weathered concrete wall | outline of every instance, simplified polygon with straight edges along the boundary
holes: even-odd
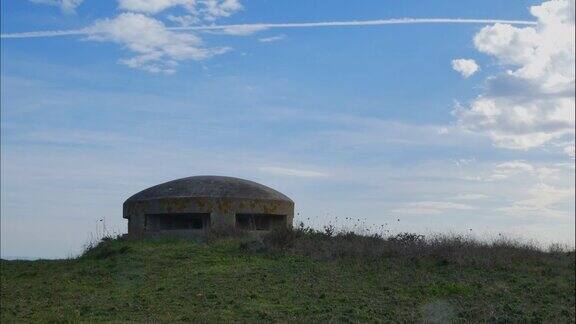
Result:
[[[294,212],[294,203],[290,201],[281,200],[230,198],[196,197],[180,197],[176,198],[165,198],[125,202],[123,208],[123,216],[129,220],[128,229],[130,235],[137,235],[145,233],[145,220],[146,214],[183,213],[210,213],[211,227],[222,225],[235,226],[236,220],[236,214],[263,214],[286,215],[286,227],[292,227]]]

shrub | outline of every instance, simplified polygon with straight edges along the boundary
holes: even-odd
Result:
[[[125,244],[124,240],[120,236],[116,237],[106,236],[101,239],[99,243],[91,243],[86,246],[83,253],[82,252],[81,258],[92,259],[105,259],[120,255],[127,253],[131,249]]]
[[[294,230],[286,228],[277,228],[267,233],[267,234],[263,235],[262,240],[266,247],[267,246],[276,249],[283,249],[290,248],[294,243],[298,236],[304,234],[299,230]]]

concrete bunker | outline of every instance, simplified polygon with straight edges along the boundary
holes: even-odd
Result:
[[[269,187],[247,180],[237,178],[217,176],[196,176],[171,181],[148,188],[132,196],[125,201],[123,207],[123,217],[128,220],[128,233],[132,235],[155,234],[188,234],[199,233],[214,226],[226,226],[235,227],[242,230],[260,232],[285,227],[291,227],[294,213],[294,204],[292,200],[283,194]]]

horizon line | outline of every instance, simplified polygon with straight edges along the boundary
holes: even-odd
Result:
[[[366,20],[338,21],[316,22],[292,23],[262,23],[240,24],[218,25],[185,26],[175,27],[166,27],[167,30],[181,31],[206,30],[230,30],[237,29],[247,31],[257,31],[276,28],[280,29],[285,28],[304,28],[327,27],[358,26],[372,26],[402,24],[496,24],[498,23],[516,25],[537,25],[537,21],[515,20],[483,19],[438,18],[396,18],[392,19]],[[0,39],[32,38],[70,36],[73,35],[87,35],[99,32],[86,28],[71,30],[54,30],[42,31],[20,32],[0,34]]]

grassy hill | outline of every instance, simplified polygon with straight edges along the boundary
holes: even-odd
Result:
[[[344,322],[372,321],[429,322],[538,322],[573,323],[575,319],[575,252],[558,249],[544,252],[526,244],[501,240],[491,243],[482,243],[459,236],[425,238],[410,233],[387,238],[335,232],[329,228],[323,232],[301,228],[296,230],[275,232],[259,239],[232,233],[212,232],[201,240],[179,239],[147,239],[143,240],[109,239],[89,248],[80,258],[63,260],[17,261],[1,261],[1,323],[22,322],[134,321],[170,322],[187,321],[212,322],[296,321],[305,322],[329,321]]]

